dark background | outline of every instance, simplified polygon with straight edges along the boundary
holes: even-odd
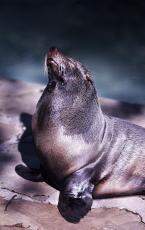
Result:
[[[0,0],[0,76],[4,78],[17,79],[42,83],[46,83],[47,79],[43,74],[43,67],[44,55],[51,46],[56,46],[69,55],[81,61],[92,72],[100,96],[104,96],[130,102],[145,103],[145,1],[141,0],[103,0],[99,1],[75,0],[64,0],[60,1],[52,0]]]

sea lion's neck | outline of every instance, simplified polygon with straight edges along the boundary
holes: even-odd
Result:
[[[70,95],[64,97],[60,95],[53,93],[47,93],[46,88],[43,94],[38,103],[37,109],[39,110],[38,115],[39,113],[40,118],[38,118],[40,124],[40,128],[53,127],[63,127],[66,131],[66,135],[82,135],[86,142],[99,142],[101,137],[103,136],[105,121],[104,116],[100,107],[98,100],[97,95],[91,94],[87,97],[83,96],[74,97]]]
[[[85,140],[85,141],[90,143],[93,142],[99,142],[100,140],[100,136],[102,137],[103,136],[105,121],[104,116],[96,98],[91,101],[91,102],[83,101],[79,101],[77,106],[77,102],[71,103],[66,106],[62,107],[61,109],[56,112],[57,116],[57,121],[59,121],[59,124],[65,128],[67,136],[68,135],[77,135],[81,134]]]

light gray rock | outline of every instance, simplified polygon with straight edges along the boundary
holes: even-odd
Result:
[[[91,210],[88,215],[77,224],[72,224],[67,222],[60,216],[56,207],[52,205],[48,204],[39,203],[28,201],[18,199],[11,202],[7,208],[7,211],[4,211],[7,202],[0,197],[0,224],[3,226],[12,226],[12,230],[15,225],[19,226],[23,226],[24,229],[41,230],[47,230],[51,229],[62,230],[103,230],[137,230],[135,229],[143,230],[145,229],[145,225],[140,221],[140,217],[130,212],[124,210],[120,210],[116,208],[108,209],[104,208],[94,209]]]

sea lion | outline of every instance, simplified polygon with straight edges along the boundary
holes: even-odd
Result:
[[[88,70],[79,62],[62,54],[57,48],[52,48],[48,53],[46,60],[46,66],[48,71],[49,81],[37,105],[36,111],[32,120],[32,127],[35,146],[41,162],[41,172],[44,179],[47,183],[60,190],[60,194],[58,208],[63,217],[71,222],[78,222],[91,208],[92,200],[96,198],[110,197],[127,195],[142,194],[145,190],[145,129],[121,119],[105,115],[101,109],[93,80]]]

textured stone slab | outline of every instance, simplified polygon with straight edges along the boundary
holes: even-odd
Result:
[[[52,205],[48,204],[42,204],[28,201],[20,200],[13,200],[9,206],[8,205],[7,211],[4,211],[7,201],[0,199],[0,222],[2,226],[21,226],[26,229],[41,230],[55,229],[58,230],[73,230],[77,229],[90,230],[137,230],[135,229],[144,230],[145,226],[141,221],[139,216],[125,210],[120,210],[116,208],[108,209],[104,208],[96,209],[92,209],[90,213],[83,219],[81,220],[79,224],[72,224],[67,222],[60,216],[56,207]]]

